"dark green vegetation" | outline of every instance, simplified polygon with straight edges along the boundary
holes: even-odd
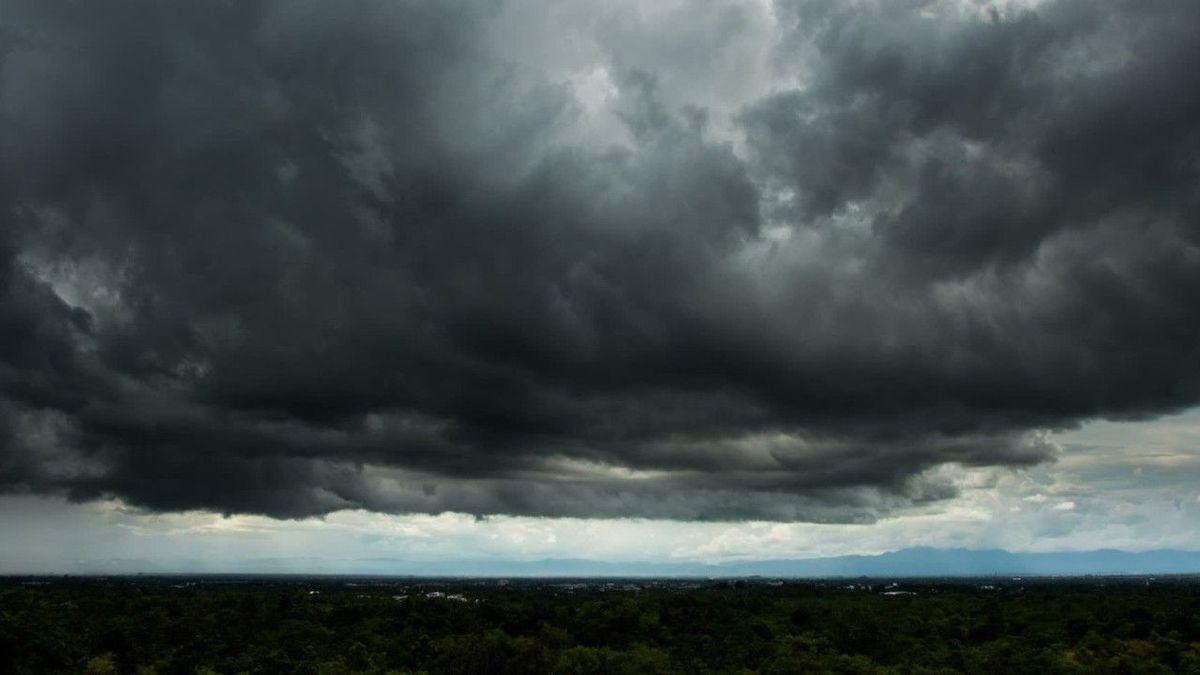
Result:
[[[898,587],[881,581],[774,582],[592,581],[495,582],[491,581],[216,579],[155,578],[106,580],[0,580],[0,673],[408,673],[750,673],[1200,673],[1200,584],[1194,579],[971,582],[900,582]]]

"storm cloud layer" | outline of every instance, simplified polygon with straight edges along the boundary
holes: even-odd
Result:
[[[0,490],[113,498],[152,510],[206,509],[299,518],[349,507],[391,512],[855,521],[953,494],[929,472],[939,465],[1026,466],[1053,458],[1042,432],[1090,419],[1151,417],[1200,403],[1200,44],[1200,6],[1194,0],[1018,3],[826,1],[635,3],[291,2],[0,0]]]

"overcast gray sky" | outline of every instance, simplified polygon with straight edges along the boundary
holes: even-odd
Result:
[[[0,529],[8,568],[75,565],[80,559],[209,560],[218,566],[254,556],[310,557],[332,547],[350,558],[407,551],[417,555],[733,558],[874,551],[913,545],[1001,546],[1029,551],[1103,546],[1197,548],[1197,413],[1200,396],[1200,69],[1200,5],[1192,1],[779,0],[638,2],[210,1],[88,3],[0,0]]]

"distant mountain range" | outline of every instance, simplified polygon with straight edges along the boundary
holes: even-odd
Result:
[[[882,577],[1093,575],[1131,574],[1175,574],[1200,573],[1200,552],[1169,550],[1134,552],[1112,550],[1048,553],[1018,553],[999,550],[943,549],[916,547],[875,555],[857,555],[804,559],[743,561],[717,564],[660,562],[614,562],[577,559],[546,559],[531,561],[480,560],[447,561],[434,563],[383,559],[361,560],[358,565],[363,573],[468,576],[574,577],[607,576],[611,577],[684,576],[713,577]]]
[[[761,577],[790,578],[857,577],[1038,576],[1146,574],[1200,574],[1200,551],[1162,550],[1130,552],[1116,550],[1046,553],[1025,553],[996,550],[947,549],[916,547],[875,555],[853,555],[805,559],[740,561],[711,564],[699,562],[624,562],[575,559],[511,560],[495,559],[471,559],[424,561],[390,558],[261,558],[220,561],[150,560],[129,559],[83,560],[67,572],[87,574],[175,573],[294,574],[489,577]]]

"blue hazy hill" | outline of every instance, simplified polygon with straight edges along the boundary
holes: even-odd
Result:
[[[754,561],[718,566],[733,575],[796,576],[953,576],[1024,575],[1138,574],[1200,573],[1200,552],[1169,550],[1134,552],[1112,550],[1042,553],[1016,553],[1003,550],[940,549],[924,547],[916,547],[872,556],[847,556],[794,560]]]
[[[1146,574],[1200,574],[1200,551],[1158,550],[1135,552],[1112,550],[1036,553],[983,549],[914,547],[875,555],[855,555],[799,559],[751,560],[710,564],[699,562],[615,561],[558,558],[534,560],[486,559],[418,560],[392,558],[261,558],[208,561],[204,564],[179,559],[154,561],[133,559],[82,560],[69,572],[89,574],[171,573],[318,574],[412,576],[491,577],[780,577],[784,578],[861,577],[1042,576]]]

